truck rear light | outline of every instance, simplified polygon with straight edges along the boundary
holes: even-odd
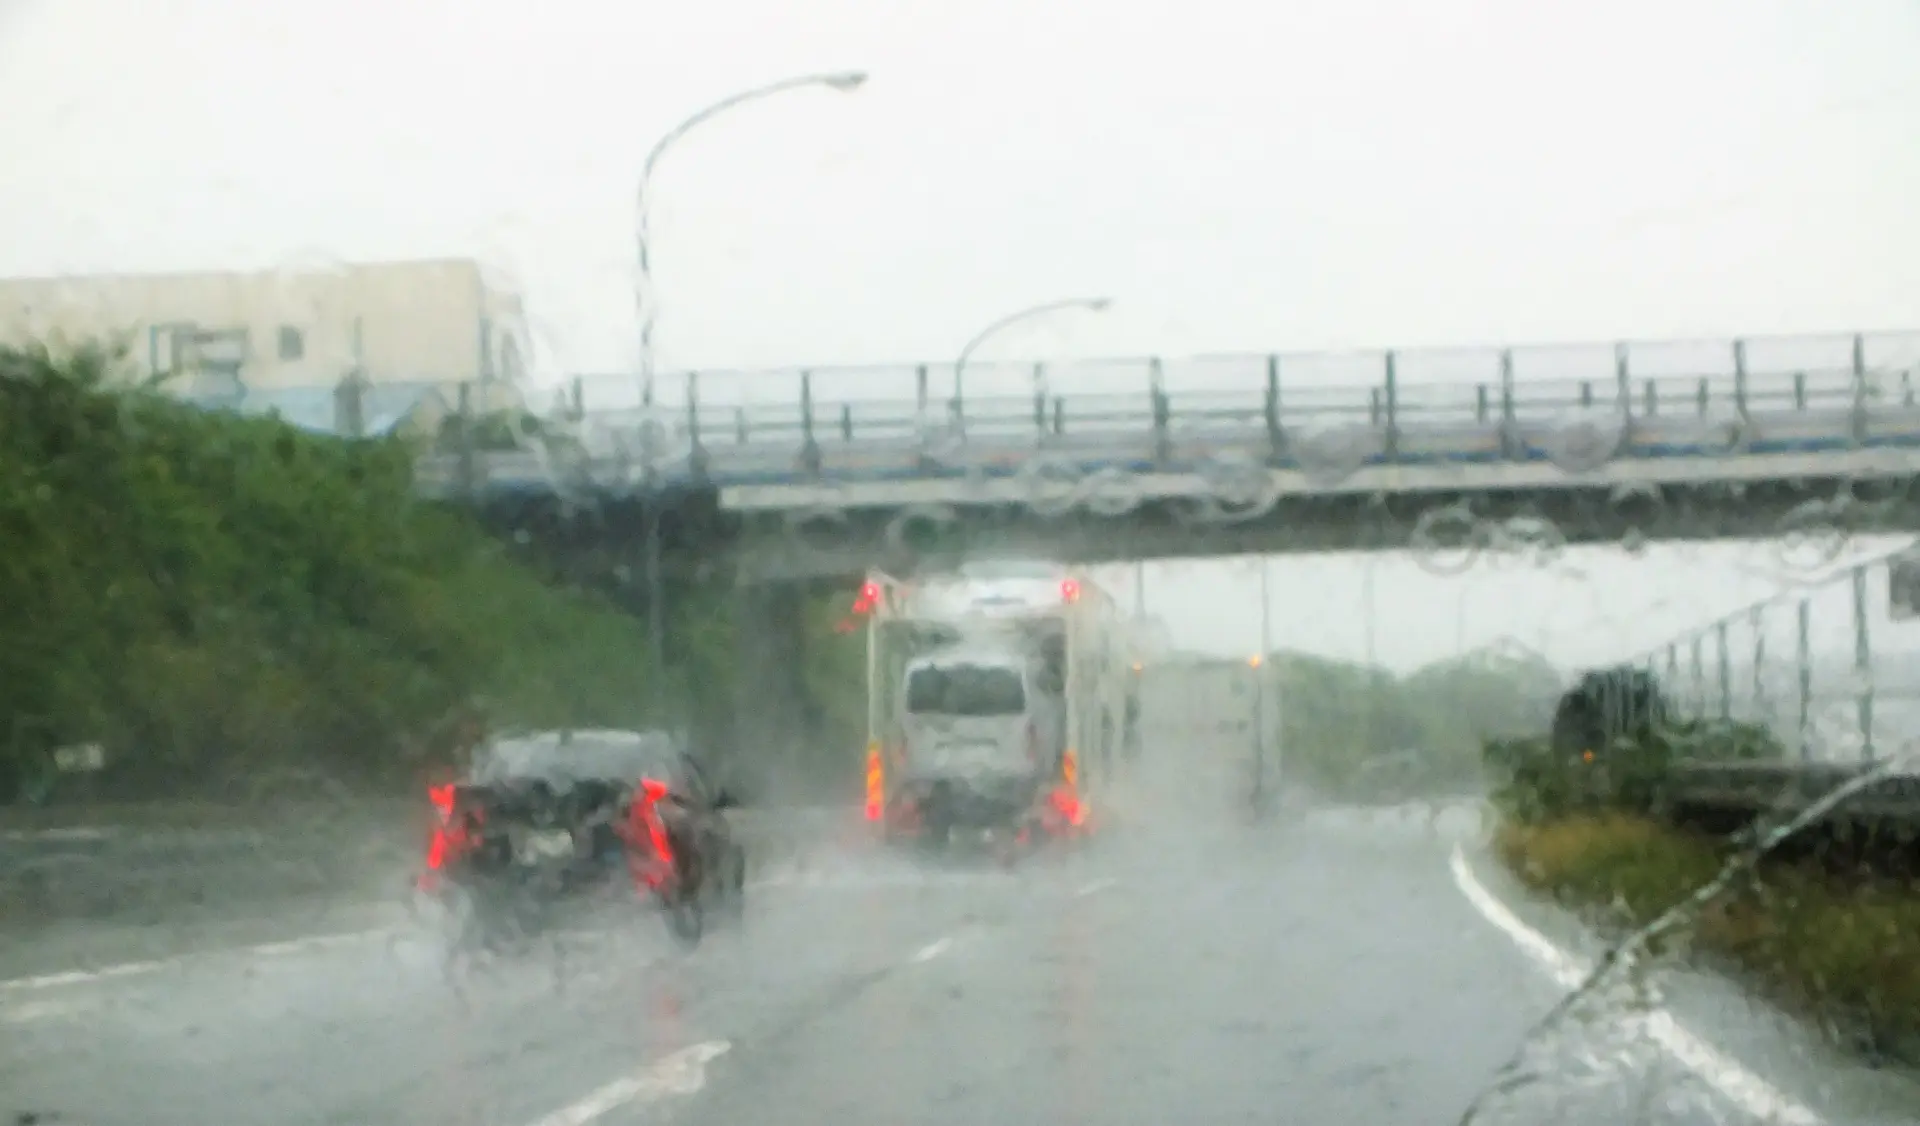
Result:
[[[865,816],[868,821],[880,821],[884,813],[885,794],[883,761],[878,743],[870,743],[868,748],[865,781]]]

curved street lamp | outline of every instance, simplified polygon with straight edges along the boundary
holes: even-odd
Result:
[[[955,364],[951,408],[955,419],[961,417],[964,371],[970,357],[984,342],[1001,331],[1015,324],[1063,310],[1080,309],[1101,313],[1111,306],[1113,300],[1108,297],[1097,297],[1060,300],[1029,307],[1007,315],[991,323],[977,333],[962,349]]]
[[[651,407],[654,396],[654,361],[652,343],[655,318],[650,261],[649,230],[649,183],[660,160],[675,142],[705,123],[744,104],[794,90],[819,87],[847,93],[858,89],[868,79],[865,71],[850,71],[804,75],[780,80],[728,96],[692,114],[661,137],[647,154],[636,190],[636,240],[638,275],[635,294],[639,324],[639,363],[643,406]]]

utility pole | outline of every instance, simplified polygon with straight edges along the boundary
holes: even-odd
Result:
[[[1362,565],[1363,586],[1362,590],[1365,663],[1367,673],[1362,720],[1365,753],[1370,756],[1374,749],[1374,714],[1378,697],[1375,671],[1376,649],[1374,570],[1374,557],[1368,554]]]
[[[1262,555],[1259,560],[1261,616],[1259,652],[1250,661],[1254,678],[1254,759],[1252,802],[1257,815],[1265,812],[1267,793],[1267,682],[1273,674],[1266,667],[1272,648],[1271,625],[1271,599],[1268,556]]]

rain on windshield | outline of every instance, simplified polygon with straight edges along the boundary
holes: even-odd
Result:
[[[1227,1123],[1889,1126],[1920,1121],[1920,226],[1920,9],[1902,0],[1167,2],[427,2],[8,0],[0,9],[0,856],[0,1121],[80,1124]],[[610,785],[493,785],[574,775]]]

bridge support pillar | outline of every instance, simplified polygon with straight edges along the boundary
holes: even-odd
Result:
[[[737,674],[733,745],[738,768],[754,789],[775,800],[797,795],[807,786],[808,736],[816,725],[806,706],[805,592],[800,584],[755,581],[745,572],[737,579],[734,592]]]

